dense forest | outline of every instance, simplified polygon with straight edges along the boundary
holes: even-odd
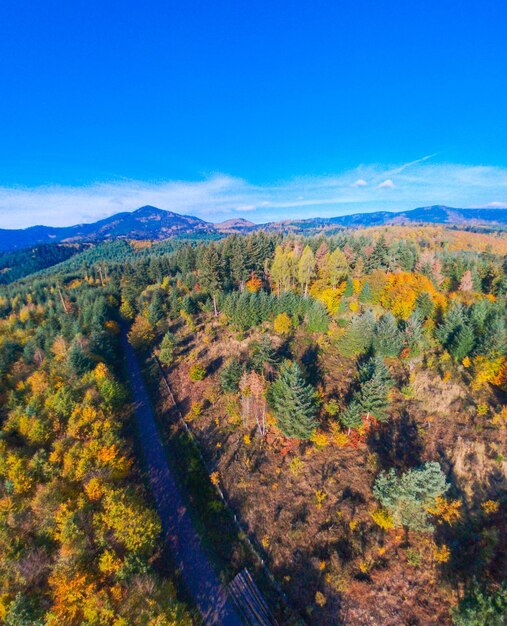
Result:
[[[290,612],[272,607],[281,623],[370,625],[440,624],[501,626],[507,610],[506,547],[507,241],[503,235],[433,226],[392,226],[307,237],[259,232],[212,241],[114,242],[93,246],[58,264],[0,288],[0,367],[2,403],[0,442],[0,622],[9,625],[47,624],[164,625],[199,623],[177,589],[177,576],[161,564],[161,528],[136,453],[131,427],[132,408],[118,339],[123,331],[143,361],[159,418],[174,430],[180,428],[163,394],[165,379],[210,471],[203,480],[223,493],[279,585]],[[153,364],[159,363],[165,378],[159,378]],[[223,577],[236,574],[231,566]]]

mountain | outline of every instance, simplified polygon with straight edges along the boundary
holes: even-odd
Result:
[[[182,215],[150,206],[144,206],[132,212],[123,212],[93,223],[64,227],[54,227],[38,226],[16,230],[0,229],[0,251],[17,250],[41,244],[54,243],[69,243],[98,242],[117,239],[158,240],[189,236],[194,237],[218,236],[226,234],[245,233],[260,230],[308,234],[340,228],[350,228],[397,224],[434,223],[467,226],[486,224],[496,226],[507,226],[507,209],[464,209],[435,205],[402,212],[379,212],[355,214],[329,218],[312,218],[301,220],[289,220],[258,225],[243,218],[231,219],[221,223],[213,224],[192,216]]]
[[[244,233],[249,232],[258,228],[258,225],[254,223],[243,218],[233,218],[220,223],[215,223],[214,226],[218,231],[225,234]]]
[[[196,217],[182,215],[150,206],[144,206],[132,212],[125,212],[116,214],[108,218],[89,224],[83,224],[67,227],[55,227],[37,226],[14,230],[0,229],[0,251],[19,249],[39,244],[50,243],[96,242],[105,240],[122,238],[160,240],[177,236],[203,234],[211,234],[216,232],[213,225]]]
[[[441,205],[428,206],[402,212],[390,212],[384,211],[368,213],[361,213],[329,218],[310,218],[302,220],[291,220],[279,222],[272,222],[261,226],[267,230],[285,231],[306,233],[318,230],[328,230],[333,227],[343,227],[348,228],[423,223],[433,223],[468,226],[483,224],[502,226],[507,225],[507,209],[488,209],[484,208],[472,209],[453,208]]]

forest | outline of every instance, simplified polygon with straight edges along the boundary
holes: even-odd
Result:
[[[169,626],[201,623],[169,560],[132,426],[133,405],[119,339],[124,332],[140,358],[162,433],[180,445],[179,476],[188,489],[204,541],[225,584],[245,565],[256,571],[247,550],[213,546],[221,503],[213,492],[219,489],[245,529],[243,538],[230,530],[232,545],[248,538],[272,575],[278,591],[264,591],[279,624],[501,626],[507,612],[506,484],[507,382],[507,240],[504,234],[415,225],[344,229],[328,237],[258,232],[209,240],[174,239],[163,243],[116,241],[71,251],[42,251],[53,262],[35,262],[28,250],[24,269],[0,287],[0,623],[10,626],[46,625]],[[195,457],[186,462],[187,427],[205,462],[195,480]],[[171,389],[186,428],[167,399],[165,386]],[[220,542],[230,541],[225,529]]]

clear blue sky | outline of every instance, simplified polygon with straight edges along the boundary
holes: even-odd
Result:
[[[245,180],[255,186],[302,176],[323,176],[351,170],[361,164],[398,164],[436,153],[431,162],[507,167],[507,2],[503,0],[385,0],[229,1],[2,0],[0,7],[0,186],[79,185],[126,178],[138,181],[201,180],[217,172]]]

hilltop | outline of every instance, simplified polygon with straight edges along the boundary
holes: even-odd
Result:
[[[235,218],[214,224],[194,216],[184,215],[147,205],[132,212],[123,212],[92,223],[63,227],[34,226],[24,229],[0,229],[0,251],[21,249],[40,244],[97,242],[118,239],[150,240],[154,241],[180,237],[197,237],[218,236],[237,233],[245,234],[257,230],[289,232],[296,234],[313,234],[332,231],[337,228],[355,228],[375,226],[426,223],[476,227],[482,225],[499,228],[507,226],[507,209],[493,209],[481,208],[473,209],[453,208],[440,205],[418,208],[398,213],[385,211],[347,215],[328,218],[310,218],[302,220],[287,220],[256,224],[242,218]]]

